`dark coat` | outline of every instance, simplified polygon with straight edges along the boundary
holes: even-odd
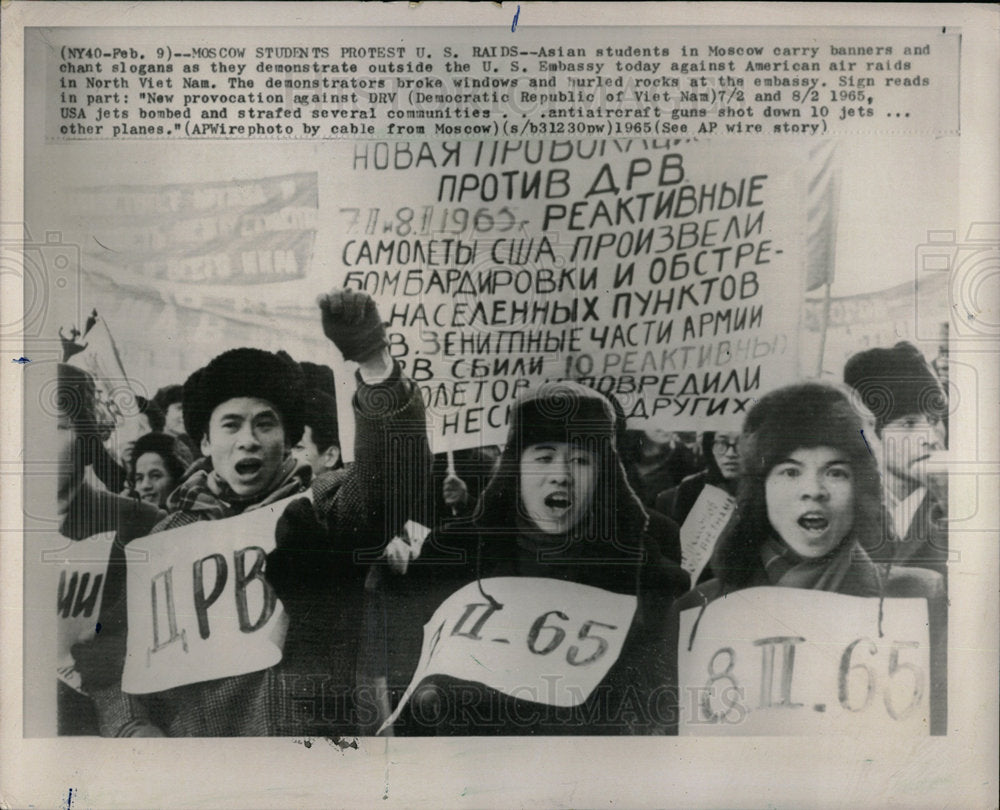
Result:
[[[398,365],[391,378],[375,386],[360,384],[354,402],[356,422],[356,461],[344,470],[318,477],[313,484],[313,503],[301,498],[288,506],[276,529],[276,549],[269,555],[265,575],[286,608],[290,621],[282,663],[263,671],[182,686],[167,691],[130,700],[130,716],[122,716],[122,725],[144,715],[171,736],[283,736],[318,733],[350,733],[354,726],[354,709],[343,705],[342,697],[354,687],[352,658],[361,622],[327,622],[355,604],[360,611],[363,572],[410,514],[418,516],[426,501],[422,488],[429,476],[430,464],[422,399],[416,386],[401,375]],[[166,530],[224,513],[214,509],[176,512],[156,528]]]

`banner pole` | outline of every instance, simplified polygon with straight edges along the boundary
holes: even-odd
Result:
[[[828,329],[831,304],[831,290],[832,282],[828,281],[825,285],[825,293],[823,303],[822,326],[821,331],[820,344],[817,363],[816,378],[821,380],[823,373],[823,367],[827,334]]]

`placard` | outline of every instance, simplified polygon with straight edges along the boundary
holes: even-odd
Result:
[[[138,694],[162,691],[177,686],[257,671],[280,662],[288,617],[263,573],[267,553],[275,548],[275,525],[286,507],[298,495],[225,520],[205,521],[132,541],[129,549],[148,553],[148,561],[128,565],[128,645],[122,684],[123,691]]]
[[[736,500],[722,489],[711,485],[706,485],[703,489],[680,529],[680,536],[682,552],[682,568],[691,575],[691,584],[693,588],[709,561],[720,538],[732,527],[736,513]]]
[[[702,614],[699,608],[682,612],[678,645],[681,735],[805,735],[809,734],[890,735],[928,735],[930,718],[928,610],[926,600],[862,598],[793,588],[761,587],[734,592],[709,604]]]
[[[378,733],[393,724],[422,680],[431,675],[440,674],[485,685],[516,698],[557,706],[576,706],[585,702],[619,657],[637,606],[637,597],[612,593],[595,587],[546,578],[528,577],[495,577],[468,584],[447,598],[424,627],[424,641],[417,669],[400,702]]]
[[[52,576],[57,616],[57,677],[76,691],[83,691],[81,679],[72,654],[72,646],[93,639],[98,631],[98,622],[106,584],[108,561],[116,534],[112,531],[98,534],[79,541],[66,542],[58,551],[44,553],[43,560],[51,565],[48,569]]]

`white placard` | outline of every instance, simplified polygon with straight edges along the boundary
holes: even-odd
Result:
[[[72,652],[73,645],[93,639],[96,634],[106,583],[108,561],[116,534],[112,531],[98,534],[79,541],[66,541],[67,545],[55,552],[46,552],[42,559],[50,565],[57,614],[57,677],[76,691],[82,691],[81,675],[76,667]]]
[[[703,489],[680,529],[680,534],[682,553],[682,568],[690,574],[693,588],[711,557],[720,537],[731,528],[736,512],[736,500],[720,488],[707,484]]]
[[[468,584],[447,598],[424,627],[424,641],[419,663],[410,684],[393,713],[379,731],[393,724],[422,680],[435,673],[480,683],[513,697],[561,707],[581,705],[603,679],[620,655],[637,606],[637,597],[612,593],[595,587],[546,578],[526,577],[495,577]],[[500,608],[489,602],[484,592],[494,599]]]
[[[763,587],[734,592],[709,604],[699,618],[700,608],[682,612],[678,639],[681,735],[793,735],[797,734],[928,735],[930,714],[928,613],[926,599],[885,599],[880,608],[880,600],[791,588]],[[694,624],[694,642],[688,650]]]
[[[201,522],[133,541],[129,549],[148,553],[148,562],[128,565],[128,647],[122,685],[123,691],[139,694],[162,691],[177,686],[266,669],[281,661],[287,618],[263,572],[266,554],[275,548],[275,525],[286,507],[298,495],[226,520]]]

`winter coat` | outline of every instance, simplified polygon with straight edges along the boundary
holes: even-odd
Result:
[[[422,400],[416,385],[402,377],[398,365],[389,379],[373,386],[360,381],[354,404],[356,423],[356,461],[340,472],[318,476],[313,483],[313,504],[303,498],[290,503],[276,528],[276,549],[268,557],[265,575],[290,616],[282,662],[262,671],[181,686],[151,695],[131,696],[125,722],[144,716],[170,736],[291,736],[323,729],[339,733],[350,730],[340,709],[320,706],[315,699],[330,674],[331,655],[351,645],[343,639],[353,628],[326,624],[320,619],[334,615],[346,602],[343,583],[356,580],[352,570],[342,575],[345,548],[370,551],[376,556],[391,534],[390,514],[423,497],[413,494],[415,483],[427,480],[430,462]],[[203,520],[220,519],[243,511],[221,500],[207,484],[206,467],[198,464],[168,503],[182,507],[167,517],[155,530],[163,531]],[[257,505],[280,500],[303,489],[298,476],[288,475]],[[328,690],[331,696],[353,686],[353,682]]]
[[[670,604],[685,587],[686,579],[676,564],[664,558],[659,548],[676,542],[676,537],[653,540],[648,533],[649,517],[627,479],[614,445],[614,412],[605,398],[576,384],[552,383],[521,399],[512,410],[510,437],[472,518],[451,523],[433,531],[405,576],[387,577],[385,596],[386,681],[394,707],[412,678],[420,656],[424,627],[442,602],[463,586],[493,577],[541,577],[581,584],[635,597],[637,607],[620,656],[588,699],[577,707],[559,707],[514,697],[479,683],[438,675],[423,680],[391,729],[394,735],[561,734],[650,734],[660,732],[666,724],[657,699],[669,668],[665,631]],[[519,514],[520,458],[525,446],[560,440],[560,431],[595,451],[598,481],[591,510],[567,535],[543,535]],[[426,700],[435,705],[431,714],[426,711]]]

